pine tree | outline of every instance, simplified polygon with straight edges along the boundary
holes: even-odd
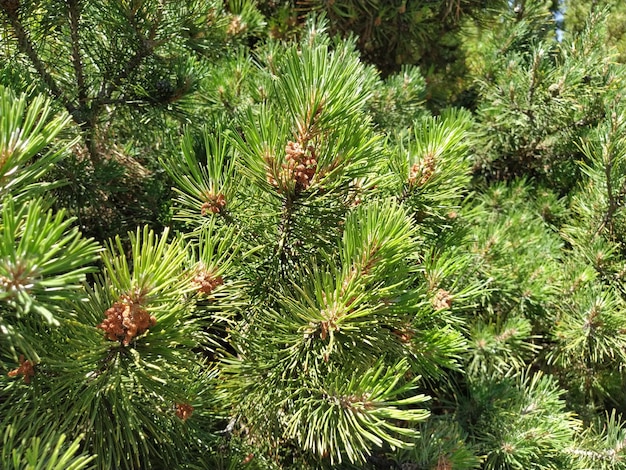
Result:
[[[624,166],[623,69],[599,44],[607,19],[594,15],[582,32],[557,38],[552,1],[509,2],[451,34],[465,48],[468,74],[448,87],[449,97],[467,85],[473,109],[443,108],[429,97],[426,73],[408,65],[385,77],[362,58],[362,37],[332,37],[338,18],[307,17],[284,25],[293,12],[265,19],[274,6],[233,0],[198,15],[198,2],[25,3],[0,2],[10,40],[5,51],[22,75],[3,68],[0,97],[0,467],[10,469],[306,468],[425,469],[625,469],[624,374]],[[138,213],[131,231],[96,242],[78,229],[86,223],[52,197],[63,195],[59,169],[76,158],[78,145],[88,146],[91,130],[101,146],[132,140],[129,150],[154,137],[160,168],[173,183],[172,220],[167,228],[148,226]],[[191,87],[166,104],[154,98],[165,80]],[[117,49],[125,59],[107,74],[91,56],[98,45],[105,64]],[[152,35],[155,47],[134,66],[127,62],[148,47],[135,39]],[[132,102],[99,103],[98,84],[111,92],[108,99]],[[214,55],[206,45],[227,43],[234,47]],[[35,87],[22,94],[24,76],[34,78]],[[94,122],[78,119],[77,109],[96,115]],[[107,27],[120,32],[119,43],[102,33]],[[119,114],[112,119],[104,112],[110,104]],[[131,122],[140,107],[144,120]],[[54,51],[68,52],[55,63]]]
[[[221,1],[160,1],[154,0],[112,1],[55,0],[40,2],[8,0],[0,2],[0,26],[4,43],[0,55],[0,81],[16,90],[42,93],[51,97],[56,108],[66,110],[72,118],[72,129],[79,137],[70,156],[55,168],[55,179],[65,179],[72,183],[57,191],[56,206],[68,209],[78,218],[83,229],[102,241],[118,233],[133,229],[137,223],[162,223],[166,217],[162,207],[170,197],[169,187],[156,163],[158,154],[171,146],[184,124],[203,119],[195,104],[203,99],[211,65],[229,55],[263,24],[259,14],[248,2],[238,7],[235,1],[228,12]]]
[[[565,34],[570,34],[574,35],[581,32],[584,28],[588,18],[593,15],[605,10],[608,14],[606,16],[606,29],[603,41],[616,49],[618,60],[623,63],[626,58],[626,31],[624,27],[624,19],[626,12],[622,3],[614,0],[606,0],[601,2],[575,1],[562,1],[561,8],[563,15],[563,24]]]
[[[427,134],[414,134],[390,166],[383,158],[386,154],[364,111],[375,76],[360,64],[351,44],[338,44],[331,50],[328,38],[312,23],[305,41],[271,57],[266,78],[268,102],[249,109],[238,130],[220,129],[216,136],[205,136],[203,154],[195,153],[188,137],[180,157],[165,163],[179,187],[180,218],[200,231],[208,219],[217,226],[234,227],[248,257],[241,281],[247,286],[250,306],[238,314],[231,329],[231,355],[226,356],[222,374],[232,404],[234,432],[241,433],[276,453],[284,446],[295,446],[295,454],[311,462],[363,462],[375,446],[405,447],[416,431],[398,423],[422,421],[429,413],[418,405],[428,398],[417,391],[419,376],[436,371],[438,365],[455,368],[454,352],[463,342],[443,312],[437,320],[429,319],[430,297],[437,295],[420,282],[418,241],[433,237],[427,230],[420,234],[406,208],[418,207],[434,226],[445,220],[445,206],[435,207],[435,190],[427,191],[431,181],[440,181],[441,199],[461,188],[469,168],[462,140],[469,116],[457,113],[442,121],[433,119],[423,126]],[[434,358],[410,346],[416,342],[433,350]],[[444,312],[449,298],[438,299]],[[407,354],[415,360],[413,367],[406,360]],[[454,199],[446,200],[452,211]]]

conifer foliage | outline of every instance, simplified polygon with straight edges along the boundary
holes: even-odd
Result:
[[[507,2],[475,23],[471,16],[455,18],[454,40],[463,40],[468,60],[465,82],[450,83],[450,94],[465,86],[475,101],[471,110],[429,102],[429,83],[418,68],[407,65],[385,79],[359,55],[364,38],[334,38],[335,18],[303,17],[281,25],[278,4],[129,1],[35,3],[0,1],[9,54],[22,76],[4,68],[0,77],[0,463],[2,469],[287,469],[296,468],[435,469],[626,469],[625,380],[624,198],[626,141],[623,100],[626,72],[598,48],[595,39],[603,36],[603,17],[593,16],[583,31],[558,40],[546,2]],[[138,214],[133,230],[96,241],[80,232],[88,221],[81,212],[64,209],[62,174],[79,158],[108,160],[105,143],[116,146],[126,138],[129,155],[147,149],[153,169],[173,185],[166,228],[150,226]],[[336,2],[334,13],[349,19],[351,2]],[[393,15],[420,12],[398,3]],[[23,76],[36,77],[34,89],[23,85]],[[54,63],[56,47],[69,53]],[[146,135],[132,137],[145,124]]]

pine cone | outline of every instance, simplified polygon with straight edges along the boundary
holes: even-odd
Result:
[[[122,301],[117,302],[110,308],[105,311],[106,319],[97,328],[104,330],[107,338],[112,341],[120,341],[126,347],[135,337],[144,333],[151,327],[157,324],[155,316],[150,316],[146,309],[127,298],[123,298]]]

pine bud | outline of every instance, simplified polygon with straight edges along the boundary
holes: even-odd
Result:
[[[409,182],[410,186],[422,186],[428,182],[434,174],[436,167],[436,162],[434,156],[430,153],[428,153],[418,162],[411,167],[409,174]]]
[[[433,307],[436,311],[450,308],[452,304],[453,299],[451,293],[443,289],[439,289],[436,293],[434,299],[433,297],[432,303]]]
[[[194,277],[192,281],[197,287],[198,292],[208,295],[212,293],[216,288],[224,283],[222,276],[216,276],[209,271],[201,270]]]
[[[22,375],[26,384],[30,384],[30,380],[34,375],[34,365],[28,360],[24,360],[24,355],[20,355],[19,362],[20,362],[20,366],[12,371],[8,372],[8,376],[12,378],[17,376]]]
[[[208,213],[217,214],[221,213],[226,204],[225,196],[221,193],[216,194],[211,193],[206,196],[206,201],[202,204],[201,209],[201,215],[205,217]]]
[[[191,416],[194,410],[194,407],[188,404],[184,404],[176,403],[175,407],[176,411],[176,416],[182,420],[185,421]]]
[[[114,305],[105,311],[106,319],[97,327],[105,332],[106,338],[112,341],[119,341],[126,347],[136,337],[144,333],[151,327],[155,325],[157,321],[155,317],[150,315],[147,310],[136,303],[126,296],[123,296],[121,301],[115,302]]]

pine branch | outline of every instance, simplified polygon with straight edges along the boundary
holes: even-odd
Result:
[[[287,266],[287,251],[289,247],[289,236],[291,225],[291,219],[293,214],[294,202],[289,196],[283,202],[281,216],[278,228],[279,240],[276,249],[276,254],[284,265]]]
[[[609,235],[613,233],[611,220],[616,209],[616,204],[614,198],[612,185],[611,176],[613,165],[612,158],[610,154],[607,157],[607,161],[604,167],[604,171],[606,179],[606,186],[608,203],[608,207],[605,214],[603,219],[600,225],[596,231],[594,236],[598,235],[604,228],[608,227],[609,231]]]
[[[39,56],[33,46],[32,40],[24,28],[19,16],[18,9],[16,5],[18,2],[11,0],[0,0],[0,7],[6,14],[12,27],[18,42],[18,47],[20,51],[28,57],[33,66],[44,82],[54,97],[60,100],[60,101],[72,116],[76,110],[76,106],[68,99],[47,69],[46,65]]]
[[[79,31],[80,16],[81,14],[79,0],[67,0],[70,29],[72,52],[72,58],[78,91],[79,104],[84,107],[87,101],[87,92],[85,84],[84,71],[80,52]]]
[[[125,66],[121,68],[118,74],[108,83],[104,81],[96,99],[94,101],[94,108],[100,108],[104,100],[110,99],[116,87],[120,86],[123,81],[139,68],[143,61],[153,54],[156,47],[162,45],[164,41],[155,41],[155,39],[163,12],[160,4],[158,18],[151,26],[146,37],[144,36],[136,22],[135,17],[136,11],[131,12],[128,18],[136,34],[138,40],[139,46],[134,55],[128,61]]]
[[[620,143],[614,142],[620,127],[620,122],[618,122],[617,114],[613,112],[610,118],[610,129],[607,133],[607,141],[603,148],[603,171],[606,183],[606,194],[608,205],[602,221],[594,233],[594,238],[606,228],[608,228],[609,236],[613,236],[614,232],[613,221],[614,215],[619,206],[615,193],[612,180],[613,176],[615,152],[615,146]]]

